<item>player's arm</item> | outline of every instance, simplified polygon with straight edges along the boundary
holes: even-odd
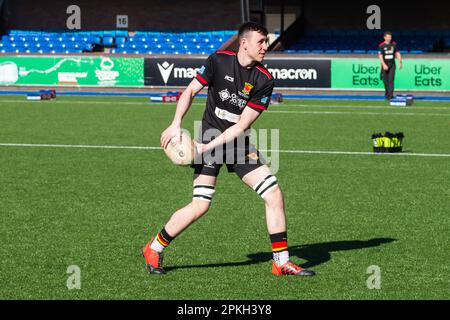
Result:
[[[170,126],[162,132],[160,140],[161,146],[165,149],[172,137],[181,135],[181,126],[182,120],[189,109],[196,94],[202,89],[204,85],[200,83],[197,79],[193,79],[186,89],[182,93],[178,101],[176,111],[172,122]]]
[[[378,56],[381,62],[383,69],[386,70],[388,69],[388,67],[383,58],[383,53],[382,55],[379,51]]]
[[[220,135],[207,144],[203,145],[198,145],[201,149],[196,151],[200,152],[198,153],[210,151],[219,146],[227,143],[232,141],[239,136],[245,133],[246,130],[254,123],[261,113],[249,107],[245,107],[241,115],[240,120],[235,124],[227,129]]]
[[[400,52],[398,51],[396,51],[395,55],[399,63],[399,69],[402,69],[402,57]]]

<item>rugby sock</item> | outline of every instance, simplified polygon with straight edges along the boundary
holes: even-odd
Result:
[[[279,232],[281,233],[272,234],[271,233],[270,238],[272,245],[273,259],[278,266],[280,266],[288,262],[289,261],[289,257],[287,239],[287,232]]]
[[[169,235],[165,229],[164,227],[157,235],[153,241],[150,248],[160,253],[167,247],[174,238]]]

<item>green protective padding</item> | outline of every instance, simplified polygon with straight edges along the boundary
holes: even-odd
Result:
[[[410,90],[450,90],[450,59],[406,59],[403,60],[403,67],[400,71],[397,66],[395,81],[395,89]],[[384,84],[380,77],[381,71],[381,65],[379,59],[375,58],[373,59],[333,59],[331,62],[331,89],[384,89]]]
[[[0,58],[0,85],[33,85],[88,86],[144,86],[144,58],[103,57],[59,56],[52,57],[44,56],[4,56]]]

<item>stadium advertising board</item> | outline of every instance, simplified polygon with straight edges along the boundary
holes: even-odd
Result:
[[[403,59],[403,67],[400,71],[397,66],[395,80],[395,88],[406,90],[450,90],[450,60],[440,59]],[[377,59],[333,59],[331,65],[331,87],[334,89],[384,89],[383,82],[380,77],[381,71],[380,61]]]
[[[331,81],[330,72],[331,64],[330,60],[312,60],[284,59],[265,59],[264,64],[275,78],[275,87],[300,88],[330,88]],[[185,59],[175,58],[147,58],[145,61],[145,85],[150,86],[185,86],[189,84],[199,68],[203,65],[205,58],[189,58]]]
[[[15,56],[13,57],[0,57],[0,85],[38,85],[83,86],[144,86],[143,58],[88,57],[73,56],[45,57]]]

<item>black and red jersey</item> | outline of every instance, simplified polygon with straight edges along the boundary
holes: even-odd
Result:
[[[391,66],[395,64],[395,55],[398,51],[397,45],[396,42],[392,41],[391,43],[387,44],[387,43],[383,41],[383,42],[379,44],[378,50],[378,54],[383,56],[383,59],[385,63],[389,66]]]
[[[222,132],[239,121],[241,113],[246,106],[260,112],[268,108],[274,85],[274,81],[272,76],[264,66],[259,63],[255,63],[252,67],[248,68],[241,66],[238,60],[236,53],[231,51],[217,51],[209,56],[204,64],[197,73],[196,78],[201,84],[208,87],[208,94],[205,112],[202,119],[211,126],[216,128]]]

